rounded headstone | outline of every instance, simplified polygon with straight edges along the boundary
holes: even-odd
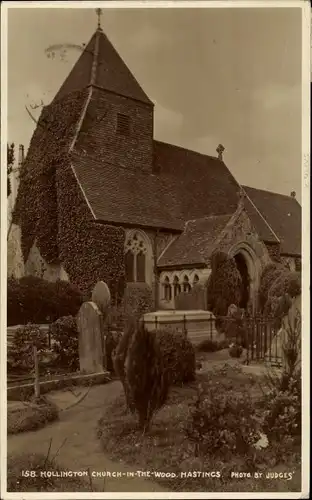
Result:
[[[111,300],[111,296],[109,288],[105,282],[103,281],[99,281],[95,286],[92,293],[92,302],[94,302],[102,313],[105,313],[109,305]]]

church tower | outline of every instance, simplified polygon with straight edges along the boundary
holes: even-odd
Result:
[[[135,171],[139,170],[151,173],[153,157],[153,112],[154,106],[113,46],[101,28],[100,21],[101,10],[97,8],[98,20],[98,27],[54,99],[52,105],[74,91],[88,89],[88,95],[83,117],[75,145],[75,152],[92,157],[96,160],[122,168]]]

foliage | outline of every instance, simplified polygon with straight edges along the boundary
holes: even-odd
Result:
[[[46,334],[36,325],[29,324],[17,329],[14,336],[8,360],[12,367],[24,370],[34,370],[34,346],[36,346],[40,362],[40,354],[46,350],[48,343]]]
[[[93,491],[89,483],[79,478],[68,475],[63,477],[58,473],[66,470],[65,468],[57,464],[54,457],[50,457],[43,454],[26,452],[28,453],[9,454],[7,462],[7,488],[8,492],[54,492],[59,491],[60,493],[64,492],[83,491]],[[22,471],[34,471],[33,475],[23,475]],[[55,473],[47,476],[41,474],[45,470]]]
[[[136,409],[131,399],[131,395],[128,383],[126,376],[126,370],[125,365],[131,342],[136,331],[136,321],[133,319],[129,319],[126,324],[124,332],[120,339],[115,352],[112,357],[113,357],[113,364],[114,370],[116,374],[122,383],[126,399],[126,403],[129,410],[132,412]]]
[[[60,367],[68,367],[70,371],[76,371],[79,367],[79,355],[78,332],[76,320],[73,316],[63,316],[50,325],[50,331],[52,338],[54,341],[53,346],[53,350],[57,355],[57,362]]]
[[[197,347],[197,351],[202,352],[215,352],[219,350],[220,350],[220,346],[218,342],[213,340],[208,339],[204,339]]]
[[[229,355],[234,358],[240,358],[241,355],[243,351],[243,347],[241,345],[234,343],[229,346]]]
[[[301,410],[302,406],[301,383],[300,355],[301,349],[301,314],[297,311],[289,310],[287,318],[283,321],[284,337],[282,344],[282,354],[284,358],[282,373],[278,374],[268,372],[266,378],[267,385],[270,389],[269,393],[264,396],[263,404],[265,409],[264,414],[264,429],[268,436],[277,441],[285,440],[297,442],[300,440],[301,432]]]
[[[199,283],[201,282],[195,284],[192,288],[190,292],[182,292],[175,297],[175,309],[178,310],[198,310],[196,309],[206,310],[207,306],[206,291],[206,283]]]
[[[254,417],[254,407],[250,396],[248,392],[238,394],[233,391],[222,391],[222,384],[218,383],[211,383],[205,387],[205,391],[199,389],[196,401],[191,408],[190,414],[185,427],[186,436],[195,446],[195,455],[217,455],[222,453],[223,458],[229,453],[234,453],[244,455],[249,452],[251,447],[260,437]]]
[[[11,187],[10,176],[13,170],[14,163],[15,159],[15,147],[14,143],[9,144],[11,145],[7,144],[7,197],[9,197],[11,193]]]
[[[258,294],[259,300],[259,307],[262,312],[268,299],[269,290],[276,279],[285,271],[282,266],[275,263],[271,263],[266,266],[263,271],[261,276],[259,290]]]
[[[102,280],[108,284],[114,300],[123,294],[124,272],[124,229],[95,223],[92,215],[77,182],[72,166],[72,161],[68,153],[76,132],[76,127],[84,107],[87,96],[86,91],[77,91],[55,101],[49,106],[43,108],[39,121],[31,141],[27,156],[20,174],[20,185],[12,221],[21,227],[22,238],[21,245],[25,263],[35,240],[41,255],[47,263],[62,263],[72,283],[84,293],[88,293],[97,281]]]
[[[126,318],[131,317],[139,320],[145,313],[150,312],[153,308],[153,300],[152,291],[149,285],[145,283],[127,283],[124,296],[124,302],[125,316]]]
[[[300,295],[301,293],[301,273],[297,272],[293,272],[286,270],[277,277],[269,289],[268,294],[268,298],[264,310],[266,314],[279,318],[286,314],[291,306],[291,299]]]
[[[31,322],[36,323],[48,323],[66,315],[76,315],[82,303],[83,298],[79,290],[73,285],[66,281],[62,281],[50,282],[34,276],[26,276],[18,279],[12,277],[8,279],[7,298],[7,322],[9,326]]]
[[[207,283],[207,292],[208,310],[210,310],[217,316],[226,316],[228,308],[231,304],[239,305],[242,292],[242,279],[238,270],[234,259],[221,252],[216,252],[212,255],[211,262],[212,270]]]
[[[272,387],[270,391],[265,397],[265,408],[263,416],[264,420],[263,428],[270,439],[277,441],[287,440],[296,443],[300,442],[301,432],[301,411],[302,407],[301,390],[301,372],[296,372],[288,381],[287,388],[276,387]]]
[[[183,334],[166,329],[156,330],[155,333],[157,343],[164,361],[164,365],[171,384],[183,384],[195,380],[196,363],[194,346]]]
[[[28,431],[33,431],[43,427],[49,423],[58,419],[58,410],[56,406],[49,402],[44,403],[46,404],[35,405],[29,403],[22,409],[10,411],[8,408],[7,430],[8,434],[15,434]]]
[[[148,428],[154,415],[165,403],[167,399],[170,383],[165,369],[164,360],[155,335],[153,332],[148,332],[145,328],[141,326],[136,331],[129,349],[125,373],[131,399],[138,415],[140,428],[145,432]]]

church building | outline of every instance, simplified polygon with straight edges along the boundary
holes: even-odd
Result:
[[[216,144],[216,158],[156,140],[153,135],[154,106],[99,26],[51,103],[43,107],[25,159],[20,147],[19,181],[13,218],[8,237],[8,274],[18,276],[32,274],[51,280],[67,279],[86,290],[99,279],[105,280],[114,288],[123,273],[127,282],[145,282],[151,286],[158,308],[174,308],[174,297],[182,291],[190,291],[197,282],[208,278],[211,271],[210,260],[212,253],[219,249],[235,259],[247,291],[246,303],[255,307],[262,269],[271,262],[281,262],[291,270],[299,270],[301,265],[301,208],[293,193],[288,196],[240,185],[223,161],[224,147]]]

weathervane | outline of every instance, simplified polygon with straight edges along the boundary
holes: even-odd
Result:
[[[96,12],[98,19],[98,29],[101,29],[101,20],[102,10],[101,8],[97,8],[96,11]]]

